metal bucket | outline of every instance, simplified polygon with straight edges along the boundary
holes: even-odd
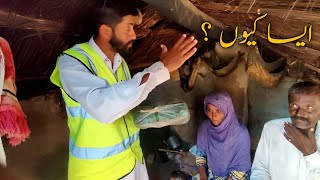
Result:
[[[181,144],[179,140],[176,136],[172,136],[168,138],[167,143],[168,144],[170,148],[175,149],[179,147],[180,147]]]

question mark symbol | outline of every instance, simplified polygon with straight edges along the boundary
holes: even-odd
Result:
[[[202,23],[201,29],[204,31],[205,35],[205,36],[204,40],[207,41],[208,41],[207,33],[205,27],[207,25],[208,25],[208,29],[211,29],[212,27],[210,23],[209,22],[206,22]]]

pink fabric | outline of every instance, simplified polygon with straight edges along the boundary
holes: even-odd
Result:
[[[22,110],[18,101],[12,97],[4,95],[2,95],[0,102],[0,136],[6,135],[11,145],[15,146],[19,144],[24,141],[30,134],[30,130],[27,124],[24,112]],[[4,84],[3,88],[6,89],[15,94],[16,93],[15,78],[15,70],[13,58],[11,50],[9,45],[7,41],[0,37],[0,47],[5,59],[0,58],[0,62],[4,60],[5,68],[5,72],[0,72],[0,73],[4,73]]]

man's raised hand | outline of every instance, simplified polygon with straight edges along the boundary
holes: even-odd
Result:
[[[194,37],[195,36],[191,36],[187,38],[185,34],[183,34],[180,38],[174,45],[171,49],[168,50],[166,46],[162,44],[161,43],[162,52],[160,58],[160,60],[169,71],[170,72],[177,70],[181,65],[193,55],[194,55],[198,48],[194,47],[198,42]]]

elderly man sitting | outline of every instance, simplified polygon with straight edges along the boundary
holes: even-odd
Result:
[[[286,118],[273,120],[265,124],[256,152],[252,168],[251,180],[263,180],[267,179],[278,180],[320,180],[320,133],[319,135],[320,128],[319,124],[320,116],[320,85],[312,82],[300,82],[295,84],[290,88],[288,97],[289,101],[289,113],[291,118]]]

